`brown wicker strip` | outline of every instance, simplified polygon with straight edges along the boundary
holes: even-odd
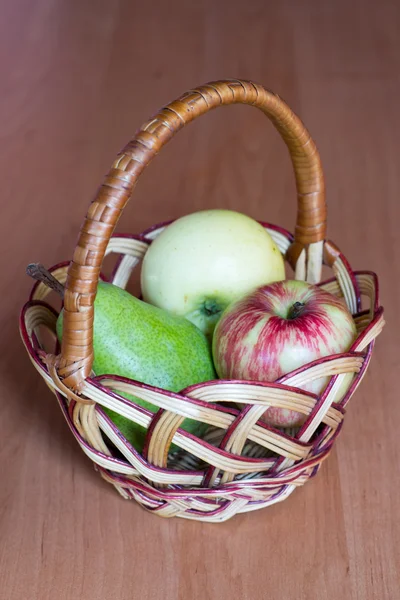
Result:
[[[295,174],[298,194],[298,210],[294,244],[289,254],[294,265],[300,255],[305,272],[307,261],[303,252],[311,245],[317,244],[310,252],[307,280],[318,280],[321,266],[321,243],[325,236],[326,212],[323,175],[318,152],[309,134],[300,120],[281,99],[261,86],[247,81],[231,80],[211,83],[189,92],[167,106],[141,128],[123,150],[113,165],[98,193],[90,206],[80,234],[66,280],[64,332],[61,354],[57,359],[59,374],[65,385],[76,391],[82,389],[84,379],[89,376],[93,359],[92,336],[93,306],[100,269],[108,243],[121,213],[132,193],[138,177],[156,154],[183,126],[202,114],[218,106],[240,103],[256,106],[268,116],[282,136],[290,152]],[[304,275],[303,269],[299,269],[297,277]]]

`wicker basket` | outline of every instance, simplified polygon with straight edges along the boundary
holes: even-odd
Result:
[[[246,81],[232,80],[210,83],[187,93],[164,108],[144,125],[118,156],[89,209],[71,262],[55,266],[50,272],[65,285],[64,305],[65,309],[63,342],[60,353],[48,354],[44,349],[43,327],[54,332],[57,314],[45,300],[50,291],[43,283],[36,283],[21,314],[20,331],[30,359],[56,397],[71,431],[104,479],[112,483],[124,498],[134,499],[147,509],[163,517],[178,517],[213,522],[225,521],[237,513],[255,510],[283,500],[315,474],[328,455],[342,427],[346,405],[360,383],[370,361],[375,339],[383,327],[383,310],[379,305],[377,276],[370,272],[353,272],[348,262],[333,243],[325,240],[326,213],[323,176],[318,152],[305,127],[280,98],[259,85]],[[294,270],[296,278],[319,283],[322,263],[332,268],[333,278],[318,285],[343,298],[354,317],[359,335],[349,352],[321,359],[288,374],[275,383],[215,381],[197,385],[176,394],[116,376],[95,376],[91,371],[93,357],[92,332],[94,298],[104,256],[112,252],[120,255],[110,281],[124,288],[133,270],[143,257],[150,243],[169,223],[154,227],[138,235],[113,235],[114,228],[140,174],[165,143],[188,122],[213,108],[234,103],[250,104],[259,108],[269,117],[287,144],[295,172],[298,196],[298,211],[295,235],[275,226],[263,223]],[[306,423],[298,430],[277,430],[258,420],[268,406],[290,408],[307,415]],[[101,407],[106,407],[147,428],[146,447],[140,455],[125,439]],[[179,428],[186,416],[209,425],[203,440]],[[319,397],[301,390],[306,381],[330,375],[330,384]],[[119,392],[127,392],[152,404],[158,409],[154,414],[120,396]],[[335,397],[347,373],[354,373],[345,396],[338,404]],[[169,453],[171,441],[181,450]],[[233,402],[242,406],[241,410],[226,407]],[[368,298],[368,305],[362,309],[361,296]]]

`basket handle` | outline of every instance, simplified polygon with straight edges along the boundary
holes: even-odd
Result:
[[[86,377],[90,376],[93,359],[93,336],[94,302],[101,267],[106,248],[122,211],[130,197],[139,176],[157,153],[183,126],[202,114],[219,106],[240,103],[252,105],[263,111],[273,123],[288,147],[295,173],[298,201],[297,222],[295,232],[295,240],[288,252],[288,258],[296,271],[296,277],[314,282],[319,280],[322,261],[322,249],[326,225],[326,210],[323,173],[317,148],[302,122],[279,97],[261,86],[249,81],[227,80],[210,83],[188,92],[159,111],[155,116],[145,123],[118,156],[89,208],[69,267],[64,296],[64,326],[61,353],[57,358],[58,374],[69,389],[79,391]]]

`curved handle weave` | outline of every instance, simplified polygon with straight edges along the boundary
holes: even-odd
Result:
[[[57,359],[58,374],[69,389],[79,391],[84,379],[90,375],[93,359],[93,307],[100,270],[107,245],[122,211],[130,197],[139,176],[157,153],[183,126],[204,113],[219,106],[240,103],[252,105],[263,111],[273,123],[288,147],[295,173],[298,201],[298,209],[294,243],[289,250],[289,258],[294,265],[301,254],[307,263],[306,253],[310,247],[322,241],[325,236],[326,211],[323,174],[318,151],[308,132],[300,120],[280,98],[257,84],[248,81],[228,80],[209,83],[187,93],[161,110],[151,119],[147,121],[120,153],[90,206],[81,230],[68,273],[64,299],[64,325],[61,354]],[[320,254],[312,260],[314,275],[307,274],[308,280],[317,279],[321,264]]]

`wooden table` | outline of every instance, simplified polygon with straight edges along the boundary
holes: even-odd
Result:
[[[2,265],[1,312],[1,524],[0,595],[3,600],[140,599],[302,599],[326,598],[394,600],[399,597],[399,462],[398,426],[400,419],[398,392],[399,272],[398,268],[399,180],[400,12],[398,3],[291,1],[212,2],[138,3],[127,1],[10,0],[3,3],[0,35],[1,113]],[[227,77],[251,78],[278,92],[303,119],[319,146],[326,174],[329,209],[329,234],[358,268],[378,272],[388,325],[377,344],[370,370],[349,408],[344,429],[335,449],[317,477],[283,503],[215,525],[158,518],[122,498],[98,476],[70,434],[55,400],[30,364],[18,336],[16,319],[32,284],[24,274],[26,263],[37,259],[48,265],[70,258],[87,205],[120,147],[149,115],[187,89],[207,81]],[[218,111],[193,123],[161,154],[144,175],[117,230],[136,232],[154,223],[210,206],[243,210],[252,216],[292,229],[295,215],[294,183],[287,151],[273,128],[259,112],[240,106]]]

